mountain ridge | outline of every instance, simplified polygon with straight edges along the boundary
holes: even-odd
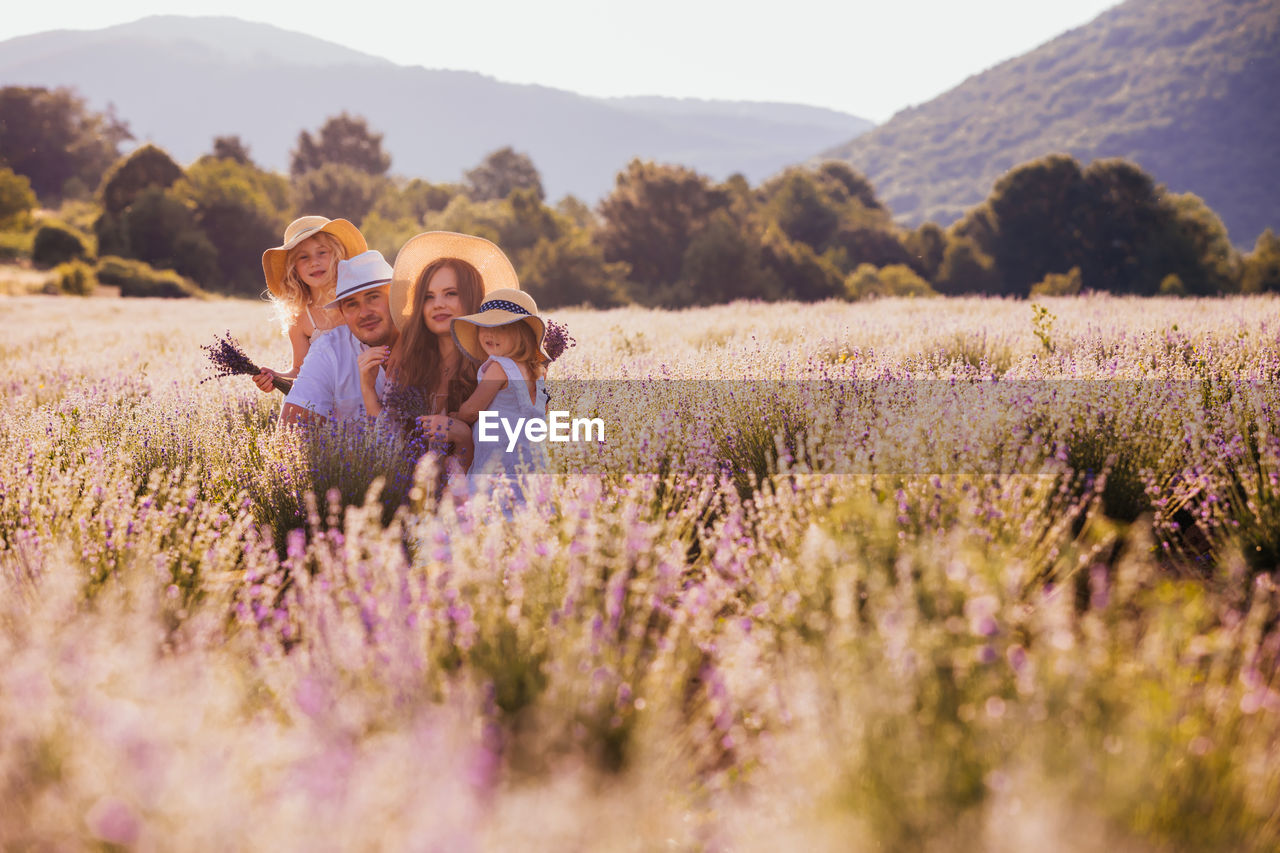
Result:
[[[866,175],[902,224],[915,225],[928,219],[946,226],[985,198],[994,182],[1011,167],[1053,153],[1067,153],[1084,162],[1111,157],[1131,159],[1174,192],[1195,192],[1222,216],[1237,244],[1249,244],[1264,227],[1280,225],[1280,148],[1273,143],[1280,130],[1271,87],[1280,75],[1280,4],[1274,0],[1128,0],[1035,49],[973,76],[931,101],[902,110],[878,128],[819,155],[844,160]]]
[[[0,84],[72,86],[97,110],[112,104],[140,140],[155,142],[186,163],[209,151],[215,135],[239,134],[256,161],[272,169],[287,170],[289,152],[302,130],[315,130],[328,117],[343,111],[364,116],[383,137],[395,173],[440,182],[458,180],[490,151],[509,145],[532,156],[550,197],[572,194],[593,202],[611,190],[616,175],[633,157],[684,164],[720,180],[737,171],[755,182],[872,126],[871,122],[823,108],[750,102],[717,102],[646,97],[614,99],[593,98],[545,86],[509,83],[475,72],[400,65],[301,34],[227,17],[155,16],[101,30],[47,32],[0,42]]]

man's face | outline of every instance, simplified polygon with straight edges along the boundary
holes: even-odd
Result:
[[[357,293],[342,299],[338,306],[344,320],[355,337],[367,346],[380,346],[393,344],[399,334],[392,321],[389,302],[389,284]]]

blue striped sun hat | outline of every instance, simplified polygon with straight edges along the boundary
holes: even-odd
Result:
[[[537,316],[537,304],[528,293],[517,289],[503,288],[488,292],[477,313],[453,319],[451,323],[451,329],[455,342],[468,356],[477,361],[483,361],[487,356],[478,339],[478,328],[483,327],[489,328],[522,322],[526,323],[533,329],[539,352],[546,363],[550,361],[544,347],[545,325],[542,319]]]

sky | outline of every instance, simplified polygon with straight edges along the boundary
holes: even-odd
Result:
[[[788,102],[827,107],[882,123],[900,109],[930,100],[969,77],[1093,19],[1117,0],[876,0],[784,0],[758,4],[750,0],[646,0],[624,3],[614,0],[486,0],[462,2],[368,0],[344,5],[269,0],[116,0],[96,3],[12,2],[0,18],[0,40],[53,29],[98,29],[156,14],[225,15],[305,33],[402,64],[479,72],[508,82],[538,84],[594,96],[657,95],[692,98]]]

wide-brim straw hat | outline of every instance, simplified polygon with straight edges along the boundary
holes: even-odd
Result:
[[[391,293],[392,318],[398,328],[402,328],[412,312],[415,288],[424,269],[436,261],[447,257],[467,262],[477,270],[481,277],[485,294],[500,289],[519,290],[519,281],[513,265],[499,247],[487,239],[453,232],[433,231],[417,235],[404,244],[396,256]]]
[[[297,218],[285,229],[283,245],[265,250],[262,257],[263,270],[268,290],[277,297],[282,296],[281,286],[287,271],[287,259],[289,251],[303,241],[322,232],[331,234],[343,245],[348,259],[368,250],[366,239],[355,225],[344,219],[331,220],[325,217],[313,215]]]
[[[538,350],[544,362],[551,361],[544,348],[545,324],[538,316],[536,303],[530,295],[522,291],[511,289],[499,289],[486,294],[485,299],[477,313],[454,319],[451,323],[451,331],[456,344],[474,361],[484,361],[488,356],[479,342],[479,327],[490,328],[523,322],[534,330]]]

